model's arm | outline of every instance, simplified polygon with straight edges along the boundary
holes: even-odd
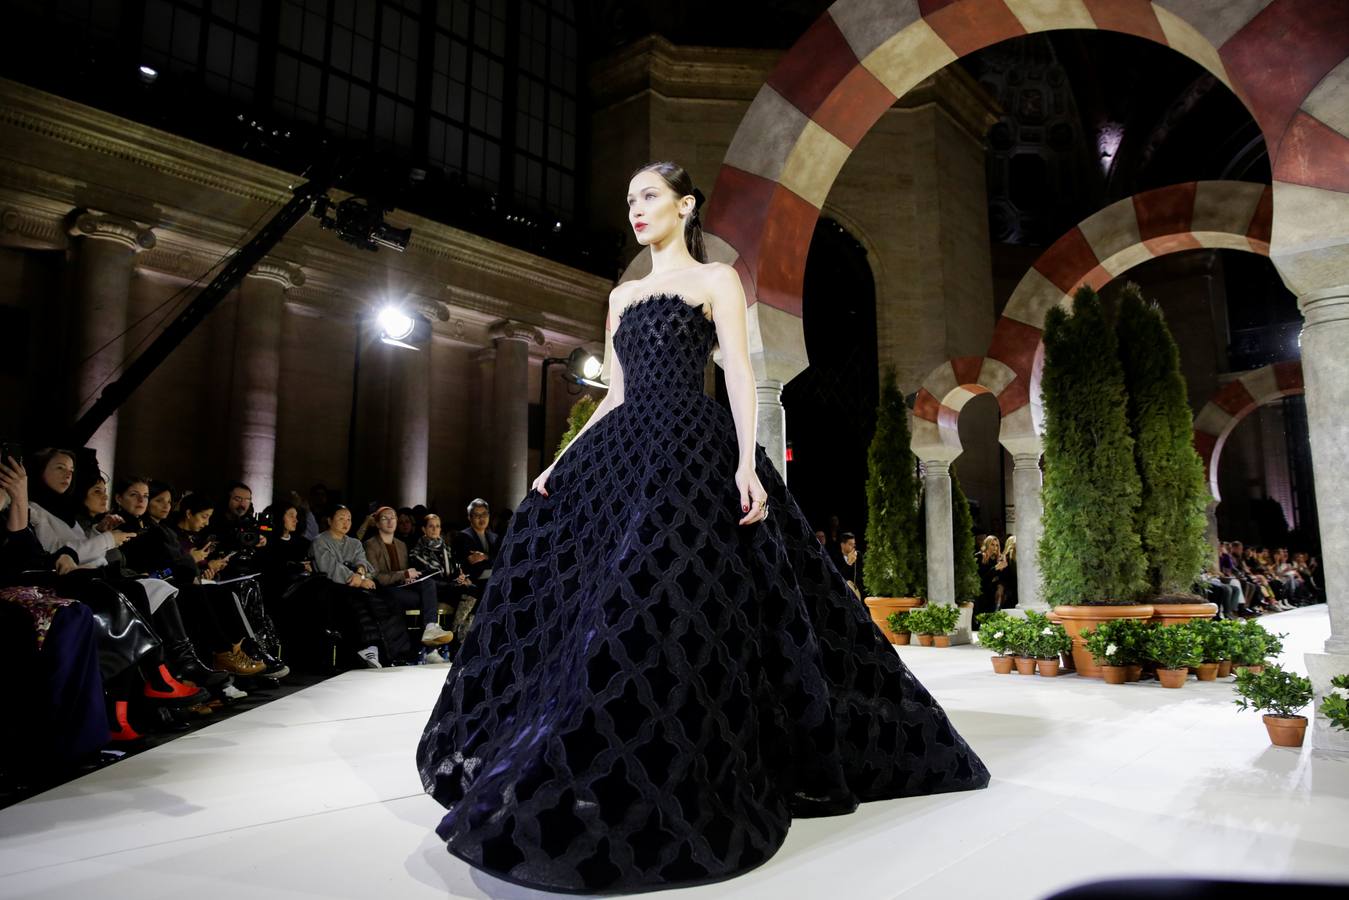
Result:
[[[718,270],[714,273],[712,305],[728,398],[736,428],[739,450],[738,465],[740,469],[754,470],[757,426],[757,390],[748,350],[748,320],[745,294],[738,274],[730,265],[718,264]]]
[[[604,362],[600,370],[600,380],[607,383],[608,389],[590,417],[573,439],[534,482],[534,487],[541,488],[546,498],[546,487],[540,487],[540,480],[544,480],[572,446],[581,439],[581,435],[591,429],[615,407],[623,403],[623,367],[614,351],[614,329],[619,327],[614,296],[619,291],[615,288],[608,297],[608,315],[604,320]]]

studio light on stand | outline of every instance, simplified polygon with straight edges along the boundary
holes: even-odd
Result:
[[[429,342],[431,331],[430,321],[418,313],[411,313],[401,307],[392,304],[381,309],[376,320],[380,330],[380,341],[386,344],[412,350],[420,350]]]
[[[540,422],[539,434],[543,434],[543,428],[546,423],[548,379],[549,367],[556,365],[565,365],[563,378],[572,383],[608,390],[608,384],[598,380],[603,364],[600,359],[582,347],[578,347],[567,357],[546,357],[542,362],[539,418]]]

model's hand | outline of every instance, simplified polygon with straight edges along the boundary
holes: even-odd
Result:
[[[753,468],[749,466],[742,466],[736,471],[735,482],[739,491],[742,512],[746,513],[739,522],[740,526],[759,522],[768,516],[767,501],[767,493]]]
[[[542,472],[538,475],[530,487],[544,496],[549,496],[545,486],[548,479],[551,474],[556,463],[550,465]]]

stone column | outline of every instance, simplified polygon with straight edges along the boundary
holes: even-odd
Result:
[[[466,514],[466,505],[469,500],[480,497],[493,504],[495,498],[492,461],[494,440],[493,422],[496,347],[481,348],[473,354],[473,360],[476,382],[476,393],[473,408],[474,437],[469,443],[468,471],[471,484],[462,506],[454,512],[457,521]],[[462,528],[467,523],[465,518],[455,529]]]
[[[130,220],[89,210],[79,212],[69,230],[71,236],[77,239],[75,257],[75,304],[72,333],[68,408],[73,412],[72,421],[87,410],[110,383],[116,379],[125,360],[125,334],[135,253],[155,247],[156,237],[149,228]],[[118,420],[115,412],[99,428],[87,445],[97,452],[100,468],[109,473],[114,472]]]
[[[402,350],[395,355],[392,382],[390,437],[388,458],[393,461],[396,503],[401,507],[427,503],[429,496],[430,410],[431,347],[430,343],[418,350]]]
[[[493,325],[490,331],[496,351],[493,384],[493,444],[491,457],[494,510],[501,506],[513,508],[525,497],[528,487],[529,344],[543,345],[543,336],[535,327],[520,322],[504,320]]]
[[[783,382],[774,380],[758,380],[756,384],[757,404],[757,443],[764,447],[767,457],[777,469],[784,482],[787,478],[785,409],[782,403]]]
[[[924,476],[924,494],[926,513],[926,529],[927,599],[930,604],[952,605],[955,601],[952,494],[950,471],[951,460],[922,460]]]
[[[1038,545],[1042,532],[1042,472],[1040,466],[1040,452],[1013,453],[1013,494],[1016,512],[1015,531],[1017,548],[1016,559],[1018,609],[1043,611],[1047,609],[1041,593],[1041,577],[1038,558]]]
[[[1307,654],[1306,660],[1315,690],[1317,710],[1335,674],[1349,673],[1349,495],[1340,482],[1341,473],[1349,470],[1349,391],[1349,358],[1343,351],[1349,344],[1349,285],[1306,293],[1297,301],[1305,319],[1301,338],[1303,378],[1320,526],[1322,568],[1330,622],[1330,634],[1323,653]],[[1313,731],[1313,748],[1349,751],[1349,734],[1331,730],[1325,717],[1316,714]]]
[[[240,287],[235,327],[234,360],[227,431],[229,468],[237,478],[251,487],[255,509],[262,511],[274,501],[279,383],[280,379],[282,328],[286,290],[304,284],[304,276],[299,267],[267,257],[245,277]]]

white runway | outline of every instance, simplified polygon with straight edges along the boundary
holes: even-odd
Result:
[[[1072,676],[1053,680],[992,674],[987,652],[975,647],[944,649],[905,647],[899,650],[994,773],[987,791],[867,804],[852,816],[798,821],[772,861],[735,881],[658,895],[745,898],[941,898],[1036,898],[1084,880],[1116,876],[1180,874],[1349,881],[1349,758],[1271,747],[1258,714],[1238,712],[1229,683],[1189,684],[1178,692],[1150,683],[1114,687]],[[159,900],[307,898],[520,898],[550,896],[496,881],[448,855],[433,832],[441,807],[422,793],[412,759],[415,744],[447,671],[444,665],[350,673],[194,733],[0,812],[0,897]],[[1320,648],[1329,631],[1325,605],[1266,618],[1265,626],[1290,633],[1284,662],[1302,672],[1302,652]]]

